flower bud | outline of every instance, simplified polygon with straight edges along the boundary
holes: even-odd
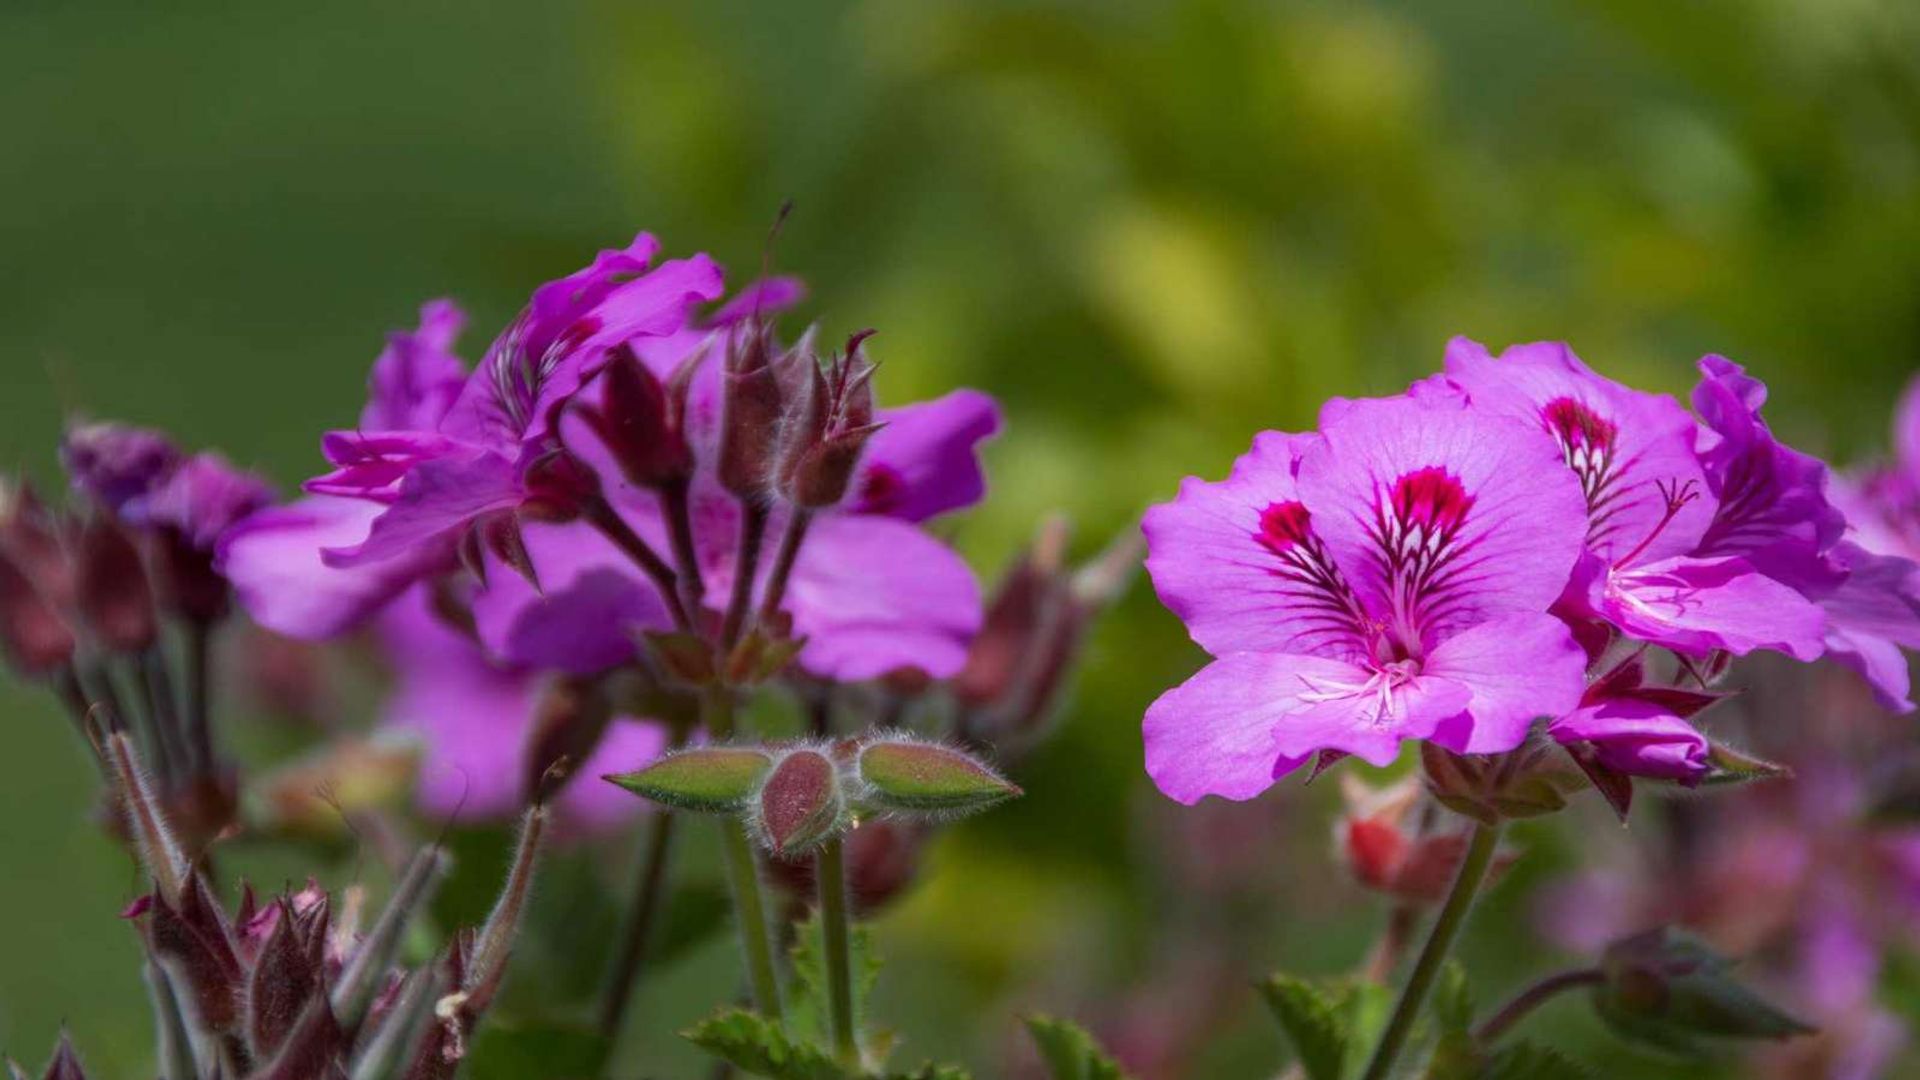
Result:
[[[75,603],[76,580],[72,557],[62,535],[73,533],[71,522],[57,518],[39,499],[30,486],[23,484],[17,488],[0,487],[0,551],[10,558],[50,606],[57,611],[70,611]]]
[[[634,772],[602,776],[605,780],[650,800],[675,809],[726,814],[738,812],[749,803],[773,764],[772,756],[760,749],[741,747],[702,747],[673,752]]]
[[[109,650],[124,653],[140,653],[154,643],[158,628],[151,589],[138,551],[117,522],[105,514],[95,514],[81,529],[77,559],[77,600],[79,612],[89,631]]]
[[[1421,742],[1421,758],[1428,791],[1448,809],[1490,826],[1505,820],[1541,816],[1559,811],[1566,806],[1566,794],[1588,783],[1572,768],[1561,767],[1560,760],[1549,756],[1551,744],[1535,738],[1515,750],[1503,755],[1458,755],[1431,742]]]
[[[0,649],[4,650],[8,663],[24,678],[40,678],[59,670],[71,662],[76,643],[72,631],[43,597],[19,566],[0,552]]]
[[[871,378],[875,368],[862,357],[860,347],[870,330],[850,338],[846,351],[824,367],[804,357],[790,405],[781,425],[776,475],[779,491],[792,504],[807,508],[830,506],[842,501],[867,439],[880,428],[873,421]]]
[[[784,858],[805,852],[844,829],[847,824],[847,808],[840,789],[838,769],[829,757],[817,749],[801,748],[789,752],[773,766],[756,797],[751,822],[764,845],[775,855]]]
[[[770,323],[758,322],[733,335],[725,364],[718,470],[721,485],[740,500],[764,501],[772,478],[784,395],[775,366],[775,350]]]
[[[663,386],[628,345],[616,347],[608,364],[597,380],[598,395],[583,394],[573,409],[606,448],[629,481],[644,488],[659,488],[687,480],[693,469],[692,453],[684,432],[687,380],[676,375],[673,386]],[[694,360],[681,369],[691,372]]]
[[[945,746],[902,738],[874,742],[861,747],[856,761],[862,787],[862,802],[883,810],[916,814],[960,814],[978,811],[1022,794],[1021,789],[1002,778],[990,767],[963,752]]]
[[[1341,789],[1347,808],[1335,829],[1336,848],[1352,877],[1364,887],[1406,903],[1433,904],[1443,900],[1465,857],[1468,839],[1453,820],[1434,814],[1432,804],[1421,805],[1419,780],[1411,776],[1382,789],[1374,790],[1350,775],[1341,776]],[[1503,852],[1496,854],[1492,872],[1497,874],[1512,862],[1514,855]]]
[[[955,697],[966,707],[983,707],[1006,697],[1033,656],[1051,621],[1058,618],[1067,598],[1062,572],[1069,531],[1066,519],[1054,516],[1045,522],[1035,540],[1002,577],[986,609],[980,631],[973,637],[965,667],[952,681]]]
[[[87,1075],[73,1046],[68,1033],[63,1029],[54,1053],[42,1073],[42,1080],[87,1080]],[[24,1077],[24,1073],[16,1064],[12,1068],[15,1075]]]
[[[1594,990],[1593,1001],[1600,1018],[1617,1034],[1632,1041],[1674,1052],[1693,1054],[1701,1050],[1700,1037],[1740,1039],[1755,1038],[1782,1039],[1815,1031],[1737,982],[1732,976],[1733,963],[1693,936],[1671,928],[1661,928],[1617,941],[1608,947],[1601,960],[1602,983]]]

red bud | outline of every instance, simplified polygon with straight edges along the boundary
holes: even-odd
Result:
[[[766,779],[757,798],[755,822],[766,844],[776,856],[787,857],[808,850],[841,830],[845,824],[845,806],[839,789],[838,770],[831,760],[817,749],[798,749],[783,756]]]
[[[153,644],[157,631],[153,595],[137,548],[115,520],[103,514],[93,516],[83,527],[79,538],[77,595],[79,611],[89,630],[110,650],[125,653],[139,653]]]

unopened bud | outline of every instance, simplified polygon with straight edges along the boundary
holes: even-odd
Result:
[[[139,653],[153,644],[158,629],[152,593],[138,550],[114,518],[97,513],[81,529],[77,561],[77,599],[79,612],[89,631],[109,650],[125,653]]]
[[[1487,825],[1554,813],[1566,807],[1566,794],[1586,785],[1586,779],[1575,770],[1565,767],[1559,757],[1550,755],[1551,743],[1535,738],[1507,755],[1458,755],[1429,741],[1421,742],[1421,758],[1429,792],[1449,809]]]
[[[68,1033],[63,1029],[55,1051],[42,1074],[42,1080],[87,1080],[87,1075],[72,1044]]]
[[[71,533],[70,522],[59,519],[42,503],[29,485],[23,484],[16,488],[0,487],[0,547],[56,611],[70,610],[74,604],[76,586],[74,569],[68,545],[63,542],[63,534]]]
[[[763,842],[774,855],[785,858],[804,852],[844,830],[847,825],[847,808],[840,789],[838,768],[827,755],[810,747],[790,751],[775,764],[756,797],[751,821]]]
[[[951,815],[978,811],[1022,794],[1021,789],[1005,780],[986,764],[961,751],[946,746],[906,739],[889,739],[868,744],[860,749],[856,763],[864,802],[885,810],[906,813]]]
[[[747,806],[774,763],[770,754],[756,748],[734,747],[702,747],[673,752],[634,772],[608,775],[602,778],[647,799],[672,808],[711,813],[736,813]]]
[[[544,842],[550,812],[545,805],[535,804],[524,815],[513,862],[496,904],[475,940],[471,962],[462,989],[465,996],[462,1013],[469,1018],[478,1017],[490,1004],[503,981],[507,965],[531,893],[534,873]]]
[[[1054,517],[1046,521],[1031,546],[1002,577],[987,607],[980,631],[973,637],[965,667],[953,680],[954,694],[965,707],[981,707],[1003,699],[1014,689],[1018,675],[1032,662],[1037,644],[1051,621],[1059,617],[1067,596],[1062,571],[1070,527],[1064,518]]]
[[[673,387],[663,385],[628,346],[617,347],[597,381],[598,395],[586,396],[572,408],[606,447],[628,480],[641,487],[656,488],[685,481],[693,469],[692,454],[683,430],[687,383],[676,375]]]
[[[0,649],[4,649],[7,661],[22,676],[28,678],[43,677],[64,667],[71,661],[76,643],[72,632],[21,569],[5,553],[0,553]]]
[[[1661,928],[1617,941],[1605,950],[1600,966],[1603,979],[1592,996],[1599,1016],[1616,1034],[1633,1041],[1672,1052],[1695,1053],[1702,1049],[1698,1039],[1780,1039],[1811,1033],[1816,1029],[1789,1015],[1732,978],[1733,963],[1693,936],[1671,928]]]
[[[750,501],[764,501],[772,479],[782,411],[783,394],[776,368],[771,325],[763,322],[746,327],[733,336],[725,367],[718,470],[721,485],[738,498]]]
[[[864,446],[881,425],[874,424],[871,379],[874,369],[860,353],[860,344],[871,331],[850,338],[846,352],[836,357],[824,368],[809,357],[803,358],[804,369],[796,374],[797,387],[781,425],[777,469],[778,488],[787,501],[803,508],[817,508],[836,504],[844,498]]]

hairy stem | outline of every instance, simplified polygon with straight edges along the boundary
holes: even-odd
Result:
[[[732,588],[721,631],[720,645],[723,653],[730,651],[745,631],[768,515],[765,504],[743,500],[734,577]]]
[[[724,854],[735,917],[745,957],[753,1000],[758,1012],[772,1020],[782,1018],[782,1004],[758,862],[744,824],[737,818],[729,818],[720,821]],[[709,739],[718,742],[730,737],[734,728],[732,693],[726,686],[712,686],[702,694],[702,715]]]
[[[602,496],[588,500],[582,511],[583,517],[634,562],[651,581],[662,598],[677,629],[690,632],[694,628],[687,609],[682,601],[676,573],[643,538],[637,534]]]
[[[1476,1041],[1484,1046],[1497,1040],[1521,1020],[1548,1000],[1569,990],[1601,983],[1605,977],[1599,969],[1589,967],[1564,971],[1544,977],[1524,989],[1477,1028],[1474,1034]]]
[[[811,521],[811,511],[795,507],[782,537],[761,603],[759,618],[764,621],[777,612],[783,599],[796,560]]]
[[[860,1054],[856,1035],[850,957],[848,905],[843,840],[835,837],[821,846],[816,857],[816,872],[829,996],[830,1029],[836,1059],[851,1070],[860,1068]]]
[[[682,601],[690,616],[700,611],[705,588],[696,553],[689,500],[689,483],[682,479],[666,486],[661,494],[670,531],[670,541],[680,585]]]
[[[1398,999],[1363,1076],[1363,1080],[1385,1080],[1405,1044],[1432,985],[1467,918],[1477,894],[1485,879],[1500,838],[1500,825],[1476,824],[1459,872],[1419,954],[1415,967]]]

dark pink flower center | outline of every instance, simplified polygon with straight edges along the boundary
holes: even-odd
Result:
[[[1580,479],[1590,507],[1594,505],[1612,476],[1618,431],[1617,425],[1596,413],[1592,408],[1571,398],[1561,397],[1548,402],[1541,410],[1543,422],[1558,443],[1568,464]]]
[[[1450,533],[1461,524],[1474,501],[1457,479],[1441,467],[1428,467],[1401,476],[1394,485],[1391,497],[1393,513],[1403,531],[1411,536],[1416,528],[1422,536]]]
[[[1276,555],[1284,555],[1294,547],[1306,541],[1309,536],[1310,515],[1304,505],[1297,501],[1268,504],[1260,516],[1260,529],[1255,538]]]
[[[1423,631],[1446,614],[1457,557],[1464,547],[1455,542],[1475,502],[1458,477],[1442,467],[1430,466],[1402,474],[1382,496],[1370,531],[1381,555],[1381,569],[1390,606],[1372,646],[1373,659],[1382,663],[1420,657],[1426,644]]]

